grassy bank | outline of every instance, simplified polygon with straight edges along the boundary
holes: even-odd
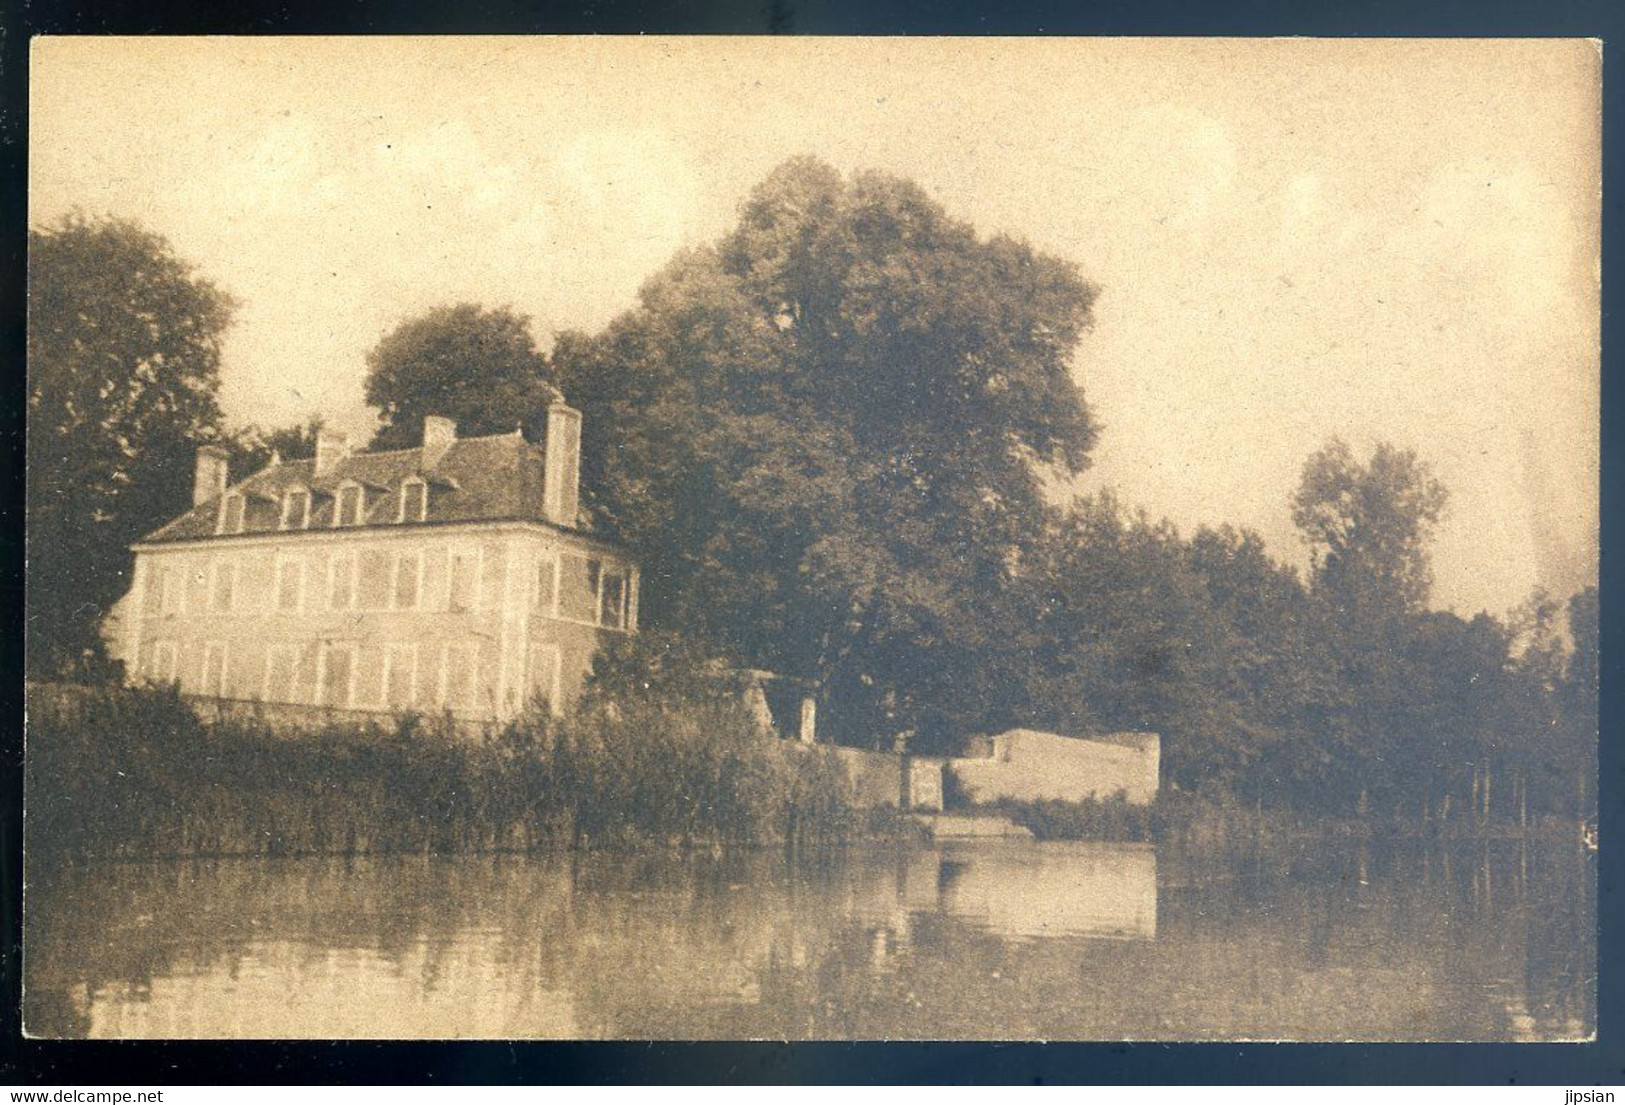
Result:
[[[1121,793],[1105,799],[972,802],[954,796],[950,787],[950,812],[1000,816],[1026,828],[1039,840],[1157,841],[1210,850],[1226,850],[1263,841],[1349,839],[1420,839],[1441,841],[1534,838],[1577,842],[1579,827],[1570,820],[1549,816],[1523,823],[1500,820],[1481,823],[1465,817],[1446,822],[1399,818],[1327,818],[1295,810],[1247,805],[1226,797],[1165,790],[1151,805],[1131,805]]]
[[[1253,844],[1259,840],[1406,839],[1448,842],[1528,838],[1579,843],[1581,826],[1574,820],[1551,814],[1519,821],[1502,818],[1484,820],[1461,816],[1445,820],[1374,814],[1364,817],[1332,817],[1300,809],[1244,803],[1229,796],[1174,791],[1162,794],[1153,808],[1152,831],[1155,839],[1205,848],[1221,848]]]
[[[458,737],[444,720],[408,718],[390,725],[334,724],[299,735],[281,735],[254,719],[203,723],[172,690],[107,688],[72,699],[31,697],[28,722],[26,811],[29,847],[39,853],[107,857],[445,852],[475,852],[556,847],[799,844],[839,840],[863,827],[846,800],[847,782],[839,762],[822,751],[763,740],[742,711],[725,706],[658,707],[644,704],[565,719],[527,717],[483,738]]]
[[[1151,807],[1131,805],[1120,795],[1105,799],[1088,799],[1081,801],[1046,800],[1024,801],[1009,799],[978,803],[956,803],[949,812],[973,815],[1002,817],[1029,830],[1037,840],[1080,840],[1119,842],[1152,840],[1154,822]]]

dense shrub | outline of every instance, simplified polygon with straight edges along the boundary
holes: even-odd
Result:
[[[528,716],[480,738],[458,733],[450,721],[407,717],[387,726],[345,722],[287,735],[251,718],[202,722],[173,690],[112,688],[30,698],[26,805],[30,847],[48,852],[109,856],[459,851],[536,848],[564,843],[729,844],[833,840],[850,829],[846,779],[839,762],[822,750],[783,744],[763,735],[741,708],[726,703],[661,705],[644,701],[613,709],[603,705],[566,720]]]

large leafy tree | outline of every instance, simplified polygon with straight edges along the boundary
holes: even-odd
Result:
[[[1344,441],[1334,438],[1306,462],[1292,505],[1294,521],[1311,549],[1316,590],[1329,602],[1351,614],[1415,613],[1425,607],[1432,581],[1428,543],[1448,500],[1447,490],[1415,452],[1380,442],[1363,465]]]
[[[1327,761],[1321,779],[1336,793],[1360,796],[1359,805],[1400,775],[1395,766],[1404,761],[1403,743],[1414,739],[1413,667],[1404,645],[1416,630],[1414,619],[1424,611],[1431,586],[1430,538],[1447,501],[1447,491],[1415,452],[1380,442],[1363,463],[1341,439],[1333,439],[1308,459],[1292,501],[1292,516],[1311,552],[1311,590],[1318,603],[1329,655],[1345,704],[1326,718],[1319,742]]]
[[[1041,590],[1028,605],[1041,612],[1041,629],[1026,665],[1015,655],[1004,677],[1019,687],[1040,726],[1070,733],[1121,730],[1157,731],[1166,738],[1166,777],[1188,787],[1214,775],[1233,773],[1248,756],[1234,710],[1231,665],[1239,650],[1200,573],[1192,569],[1186,547],[1172,526],[1124,509],[1111,494],[1080,500],[1037,547],[1031,575]]]
[[[491,309],[465,303],[434,308],[406,321],[385,335],[367,356],[366,400],[380,410],[382,425],[371,446],[376,449],[408,448],[419,443],[424,415],[441,415],[458,421],[460,433],[471,436],[509,431],[522,424],[528,434],[539,434],[551,392],[547,359],[536,346],[528,318],[505,307]]]
[[[1068,365],[1096,294],[1071,265],[1005,237],[982,238],[906,180],[875,173],[845,178],[815,159],[797,159],[775,170],[744,204],[737,227],[714,246],[683,253],[644,287],[639,306],[596,337],[564,336],[552,357],[562,388],[585,411],[584,476],[604,514],[645,556],[650,614],[670,624],[705,633],[746,662],[820,680],[866,734],[992,721],[997,705],[965,693],[966,677],[999,633],[1020,547],[1043,527],[1045,472],[1074,473],[1084,468],[1097,431]]]
[[[27,512],[28,596],[26,641],[30,668],[37,672],[81,671],[101,653],[96,626],[127,586],[130,541],[188,506],[194,448],[218,435],[221,415],[216,401],[221,338],[231,319],[233,300],[177,256],[166,240],[127,220],[90,220],[75,214],[29,233]]]

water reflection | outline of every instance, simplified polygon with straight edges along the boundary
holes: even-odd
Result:
[[[30,1033],[52,1036],[219,1037],[1378,1039],[1544,1039],[1587,1036],[1594,1021],[1594,926],[1588,857],[1565,849],[1295,848],[1219,858],[1132,846],[995,843],[846,851],[818,862],[790,862],[780,855],[230,861],[96,866],[39,873],[29,882],[24,1004]]]
[[[1062,845],[1041,847],[1022,844],[984,849],[960,849],[940,858],[941,909],[1008,937],[1082,936],[1100,938],[1148,940],[1156,937],[1157,892],[1155,851],[1149,846]]]

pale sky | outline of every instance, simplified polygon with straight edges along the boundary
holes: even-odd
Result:
[[[588,39],[52,39],[33,43],[30,221],[37,226],[73,209],[138,218],[242,303],[224,351],[222,402],[230,422],[287,425],[318,411],[364,438],[374,421],[362,398],[365,353],[389,328],[432,305],[467,300],[529,313],[544,347],[559,329],[597,329],[634,303],[638,286],[680,248],[718,238],[753,185],[787,157],[814,153],[842,170],[879,169],[913,178],[955,216],[1074,261],[1101,290],[1095,325],[1075,354],[1075,374],[1105,429],[1085,486],[1108,487],[1185,529],[1222,520],[1259,529],[1277,555],[1302,562],[1287,503],[1304,459],[1334,433],[1364,452],[1379,438],[1418,449],[1453,492],[1435,545],[1436,603],[1463,613],[1506,610],[1540,583],[1563,595],[1595,577],[1598,504],[1599,47],[1559,41]]]

